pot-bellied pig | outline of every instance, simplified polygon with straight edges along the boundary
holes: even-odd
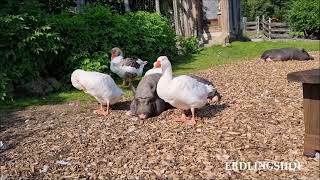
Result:
[[[140,120],[141,119],[146,119],[150,117],[158,116],[159,115],[164,111],[170,108],[174,108],[168,103],[167,103],[159,97],[156,91],[157,85],[158,82],[162,74],[158,73],[154,73],[156,74],[151,74],[143,77],[143,78],[139,83],[137,89],[133,89],[135,95],[130,107],[130,111],[126,114],[132,116],[138,116]],[[221,97],[217,90],[214,90],[213,92],[209,94],[208,99],[208,101],[220,101]],[[214,86],[210,81],[194,75],[187,75],[189,76],[196,79],[201,82],[210,85]]]
[[[273,49],[265,51],[260,58],[266,61],[277,61],[296,60],[313,60],[314,58],[307,53],[304,49],[292,48],[282,48],[278,49]]]
[[[126,115],[137,116],[141,119],[146,119],[150,117],[158,116],[159,115],[164,111],[170,108],[171,106],[163,100],[159,98],[159,97],[156,91],[157,87],[157,84],[161,76],[161,74],[156,73],[158,74],[151,74],[143,77],[141,81],[139,82],[138,87],[134,90],[134,98],[130,106],[130,111]]]

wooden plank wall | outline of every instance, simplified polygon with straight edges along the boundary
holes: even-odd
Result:
[[[198,35],[199,27],[198,28],[199,22],[199,12],[200,2],[197,0],[173,0],[174,17],[176,33],[183,36],[187,37],[196,36]]]

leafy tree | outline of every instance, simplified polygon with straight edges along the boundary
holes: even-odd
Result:
[[[74,0],[3,0],[3,1],[0,5],[0,13],[3,14],[7,14],[16,15],[26,13],[34,15],[43,15],[46,13],[55,14],[59,13],[68,8],[73,7],[76,5]]]
[[[320,14],[319,16],[320,8],[319,4],[320,3],[315,0],[295,0],[290,7],[290,9],[288,12],[288,21],[290,25],[295,31],[299,31],[304,32],[304,33],[306,37],[310,36],[314,36],[318,38],[320,38]]]
[[[284,20],[286,12],[292,0],[243,0],[241,1],[242,5],[242,11],[243,15],[247,17],[249,20],[253,20],[257,17],[255,16],[260,16],[264,15],[267,17],[272,17],[280,20]]]

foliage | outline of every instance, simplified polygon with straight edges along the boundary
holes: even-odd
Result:
[[[296,31],[300,31],[304,32],[306,36],[308,36],[312,35],[320,37],[320,18],[319,14],[320,10],[319,2],[318,2],[314,0],[294,0],[294,1],[290,7],[290,9],[288,13],[288,21],[291,27]]]
[[[1,59],[1,64],[6,66],[0,66],[1,76],[5,78],[1,78],[0,98],[4,98],[9,90],[9,87],[12,87],[17,84],[22,84],[27,81],[38,77],[47,73],[45,68],[47,64],[51,62],[50,57],[57,53],[62,47],[58,34],[52,31],[51,26],[37,17],[26,14],[20,15],[8,15],[0,17],[0,33],[1,49],[0,53]]]
[[[108,56],[111,49],[116,46],[122,48],[127,56],[137,56],[140,58],[151,61],[161,54],[174,55],[176,50],[175,45],[175,34],[166,18],[154,13],[141,12],[131,13],[123,16],[115,13],[109,8],[105,6],[97,5],[99,6],[87,6],[83,14],[78,14],[72,15],[65,13],[55,16],[51,18],[55,31],[58,31],[64,42],[65,50],[61,52],[63,59],[58,59],[53,66],[60,67],[65,67],[62,72],[69,72],[76,68],[90,67],[91,70],[100,71],[110,73],[107,62]],[[97,67],[103,62],[107,67]],[[95,62],[88,61],[93,59]],[[63,73],[59,72],[56,76]]]
[[[71,14],[66,12],[59,15],[53,16],[49,20],[53,25],[53,29],[59,33],[65,47],[65,49],[59,52],[61,54],[56,57],[55,63],[50,65],[52,67],[60,68],[59,71],[50,72],[52,75],[60,79],[71,73],[71,71],[77,68],[87,68],[92,70],[108,72],[106,68],[97,67],[97,64],[103,63],[103,55],[110,51],[111,47],[119,45],[120,38],[121,25],[124,20],[124,18],[118,15],[112,13],[112,12],[108,7],[100,6],[87,6],[85,9],[83,14]],[[104,60],[104,64],[106,64],[106,57]],[[88,60],[94,60],[92,62]],[[68,80],[68,77],[64,78]]]
[[[23,0],[25,1],[19,0],[3,0],[3,1],[0,5],[0,13],[3,14],[7,14],[16,15],[26,13],[34,15],[44,14],[45,13],[56,14],[62,12],[62,11],[67,9],[76,5],[74,0],[62,0],[64,1],[58,0]]]
[[[45,80],[52,77],[69,85],[70,73],[77,68],[94,71],[109,73],[109,55],[112,47],[120,47],[129,56],[137,56],[142,59],[152,61],[157,57],[164,54],[173,57],[176,53],[176,44],[175,33],[167,19],[156,13],[137,12],[124,15],[120,15],[116,13],[107,6],[99,5],[91,5],[85,7],[82,14],[66,12],[50,15],[45,12],[40,11],[36,13],[37,10],[31,12],[33,15],[27,13],[16,15],[3,15],[0,20],[1,26],[0,30],[1,50],[0,55],[2,56],[1,63],[8,65],[0,67],[1,72],[0,89],[0,98],[4,99],[9,92],[16,92],[17,88],[23,86],[29,82],[35,82],[30,85],[36,87],[41,85],[41,81],[36,81],[41,78]],[[24,9],[20,12],[28,11]]]
[[[295,31],[291,31],[287,33],[291,36],[289,37],[298,38],[303,38],[304,36],[304,32]]]
[[[168,19],[156,13],[152,13],[139,11],[140,12],[130,13],[126,15],[127,23],[123,33],[124,41],[121,41],[121,45],[127,54],[127,55],[131,56],[135,55],[145,60],[152,62],[160,55],[167,55],[173,57],[176,53],[176,41],[175,39],[176,35]],[[130,31],[127,30],[130,29]]]
[[[85,58],[81,61],[80,68],[87,71],[91,71],[106,72],[110,64],[108,60],[106,63],[106,57],[102,55],[98,55],[96,56]]]
[[[125,10],[123,0],[87,0],[86,2],[90,4],[99,4],[108,5],[113,10],[121,14],[124,14],[125,12]]]
[[[199,42],[197,38],[195,37],[187,37],[179,36],[178,35],[177,40],[179,47],[179,53],[182,55],[190,55],[198,52],[199,50]]]
[[[285,19],[285,15],[287,11],[288,7],[291,3],[292,0],[242,0],[241,2],[243,15],[249,19],[247,20],[255,20],[256,17],[259,16],[265,15],[267,17],[272,17],[281,21]]]
[[[44,4],[46,11],[50,13],[59,13],[71,7],[75,7],[76,5],[75,0],[39,0],[40,2],[40,3]]]

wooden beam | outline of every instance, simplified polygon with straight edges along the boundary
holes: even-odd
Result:
[[[159,0],[155,0],[155,4],[156,12],[159,13],[160,13],[160,5]]]
[[[181,35],[180,31],[179,20],[178,20],[179,18],[178,13],[179,15],[178,8],[178,4],[177,6],[178,1],[177,3],[178,0],[173,0],[173,4],[174,16],[174,22],[175,26],[176,34]]]
[[[82,13],[83,7],[85,4],[85,0],[78,0],[76,1],[77,7],[77,11],[81,13]]]
[[[192,34],[193,36],[197,36],[198,32],[197,25],[197,15],[198,17],[197,12],[198,14],[197,5],[197,0],[192,0],[192,18],[191,16],[192,20],[192,30],[193,30]]]
[[[127,12],[130,11],[130,7],[129,0],[124,0],[125,11]]]
[[[189,8],[188,9],[189,4],[189,0],[183,0],[181,1],[182,5],[182,9],[183,23],[184,30],[183,35],[189,37],[190,35],[190,26],[188,10]]]
[[[203,32],[203,21],[202,12],[203,14],[202,9],[202,1],[200,1],[196,0],[196,5],[197,17],[196,15],[197,21],[197,34],[198,36],[202,34]]]
[[[229,0],[221,0],[220,2],[222,14],[222,32],[228,34],[230,33],[230,27],[229,12]]]

